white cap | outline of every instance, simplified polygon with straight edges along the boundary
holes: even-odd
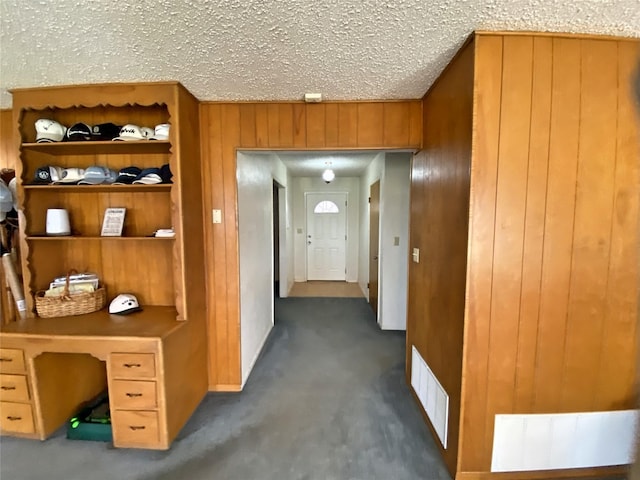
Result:
[[[113,141],[136,141],[145,140],[146,138],[141,128],[137,125],[131,124],[127,124],[122,127],[120,131],[119,136],[113,139]]]
[[[35,122],[36,134],[36,142],[40,143],[45,142],[58,142],[62,141],[65,135],[67,128],[58,122],[50,119],[39,119]]]
[[[160,124],[155,126],[155,132],[153,136],[149,137],[149,140],[165,141],[169,139],[170,124],[164,123],[166,124]]]
[[[83,179],[85,171],[84,169],[76,168],[63,168],[59,170],[59,177],[57,181],[52,173],[51,177],[54,183],[65,184],[71,184],[76,183]]]
[[[141,308],[136,297],[131,294],[120,294],[113,299],[109,306],[109,314],[118,314],[122,315],[135,312],[141,310]]]

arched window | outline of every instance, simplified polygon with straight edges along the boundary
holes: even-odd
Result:
[[[339,208],[334,202],[325,200],[320,202],[316,205],[314,209],[314,213],[326,214],[327,213],[339,213]]]

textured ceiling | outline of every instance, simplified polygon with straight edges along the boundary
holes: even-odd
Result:
[[[326,169],[329,168],[333,170],[337,177],[360,177],[374,158],[380,153],[379,151],[337,152],[288,152],[280,151],[275,153],[285,165],[289,173],[294,177],[303,177],[319,175]]]
[[[139,0],[134,2],[105,0],[0,0],[0,107],[9,107],[11,100],[7,88],[49,85],[125,81],[179,80],[201,100],[300,100],[305,92],[321,92],[326,100],[420,98],[472,30],[524,30],[574,32],[640,37],[640,3],[636,0],[203,0]]]

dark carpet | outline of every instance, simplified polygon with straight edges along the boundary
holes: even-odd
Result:
[[[115,449],[107,443],[67,440],[61,430],[44,442],[3,437],[0,443],[0,477],[4,480],[58,479],[73,480],[97,479],[142,480],[179,479],[254,480],[369,480],[373,479],[418,480],[451,480],[441,458],[406,384],[404,375],[405,337],[403,332],[381,332],[365,299],[345,298],[291,298],[276,300],[276,324],[243,392],[235,394],[210,393],[206,396],[168,452]]]

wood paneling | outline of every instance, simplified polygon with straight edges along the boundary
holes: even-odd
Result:
[[[461,439],[458,472],[490,472],[495,414],[607,411],[634,407],[637,309],[639,145],[638,126],[630,94],[631,75],[638,61],[639,41],[629,40],[489,34],[476,36],[474,151],[472,164],[469,254]]]
[[[414,157],[411,184],[410,248],[420,248],[420,262],[410,262],[407,344],[409,353],[414,345],[449,395],[448,449],[440,449],[450,471],[455,472],[457,458],[462,374],[462,358],[470,173],[473,94],[473,44],[468,44],[458,58],[429,92],[424,101],[424,148]],[[408,110],[402,112],[394,107],[391,111],[396,124],[387,130],[407,133],[407,127],[399,127],[401,115],[408,120],[410,116]]]
[[[240,350],[238,241],[237,222],[236,150],[244,148],[293,149],[386,149],[397,148],[416,149],[421,146],[421,101],[402,102],[330,103],[313,104],[295,103],[236,104],[206,103],[201,104],[201,127],[205,221],[205,260],[208,274],[207,283],[208,290],[209,390],[237,390],[241,385]],[[210,222],[211,209],[223,209],[223,223],[214,225]]]
[[[13,133],[14,129],[13,127],[12,110],[8,109],[0,110],[0,169],[15,169],[15,167],[17,160],[13,146]]]
[[[424,98],[424,148],[415,155],[412,163],[410,245],[421,249],[420,264],[410,263],[407,350],[414,344],[450,395],[449,448],[442,453],[455,478],[509,478],[513,475],[490,473],[495,414],[586,412],[633,408],[635,404],[638,267],[638,194],[640,183],[638,122],[629,86],[639,59],[640,48],[638,40],[568,36],[481,33],[457,55]],[[514,475],[513,479],[593,475],[608,469],[586,469]],[[469,229],[458,215],[467,201]],[[473,103],[466,100],[473,82]],[[408,380],[411,367],[408,355]]]

